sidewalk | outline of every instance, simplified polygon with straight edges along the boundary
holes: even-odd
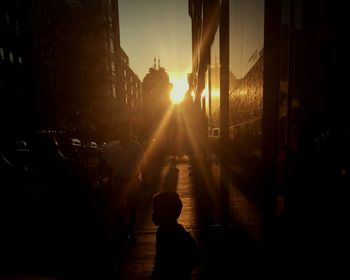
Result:
[[[155,253],[155,243],[156,229],[151,219],[151,202],[149,199],[144,206],[137,229],[136,234],[137,241],[135,245],[127,251],[125,259],[123,263],[119,274],[116,279],[134,280],[149,279],[151,273],[153,268]],[[196,240],[198,236],[199,227],[196,213],[197,209],[195,204],[193,190],[191,186],[191,179],[189,175],[189,165],[186,163],[177,163],[178,174],[176,190],[178,192],[183,203],[183,209],[180,217],[178,221],[193,235]],[[167,163],[162,171],[160,189],[173,188],[172,183],[174,182],[172,176],[174,175],[173,171],[168,172],[170,167]],[[193,279],[196,279],[194,274]]]
[[[188,162],[177,163],[178,175],[174,181],[174,172],[169,172],[170,168],[169,164],[165,165],[162,171],[160,189],[173,189],[178,192],[183,203],[183,210],[178,221],[192,234],[198,245],[202,255],[202,265],[193,272],[192,280],[227,279],[247,279],[258,272],[261,261],[258,251],[256,238],[247,227],[255,229],[260,226],[260,221],[255,219],[256,213],[252,211],[251,204],[242,193],[235,193],[235,214],[244,217],[245,223],[239,222],[224,226],[217,224],[215,212],[218,201],[218,188],[215,184],[207,186],[192,179],[192,168]],[[149,279],[154,264],[156,228],[153,224],[151,218],[151,200],[149,199],[142,209],[136,235],[137,240],[134,246],[126,250],[125,257],[120,267],[120,272],[115,279],[136,280]],[[234,192],[239,190],[232,186]]]

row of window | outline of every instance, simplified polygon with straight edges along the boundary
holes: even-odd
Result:
[[[4,15],[0,15],[0,27],[4,24],[8,26],[11,26],[11,23],[14,22],[14,24],[16,35],[19,35],[20,33],[20,28],[19,23],[17,19],[11,20],[11,18],[9,14],[2,14]]]
[[[5,48],[0,48],[0,60],[6,60],[8,58],[11,64],[15,63],[16,58],[15,57],[13,53],[12,52],[8,52],[8,57],[7,55],[4,49]],[[23,57],[19,56],[17,58],[18,63],[21,64],[22,64],[22,58]]]
[[[129,104],[131,109],[133,109],[135,106],[135,100],[136,102],[135,98],[129,97],[125,93],[124,98],[124,100],[125,104]],[[114,84],[112,84],[112,94],[113,98],[117,98],[117,94],[116,89]],[[138,96],[136,96],[136,99],[138,99]]]
[[[123,74],[126,79],[127,76],[127,71],[128,70],[124,69]],[[130,76],[130,83],[133,83],[134,79],[133,80],[133,76]],[[135,87],[138,88],[138,83],[135,83]]]
[[[126,82],[124,82],[124,88],[127,92],[128,88],[128,83]],[[139,89],[138,83],[134,83],[136,84],[134,85],[136,89],[137,92],[138,87]],[[131,92],[133,92],[133,86],[131,85],[130,84]]]
[[[134,92],[135,93],[135,97],[138,98],[138,92],[140,92],[136,89],[134,90],[132,86],[130,89],[130,95],[133,96],[134,96]],[[128,91],[128,84],[126,83],[124,83],[124,90],[127,91]]]

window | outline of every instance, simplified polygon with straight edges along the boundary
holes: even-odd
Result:
[[[114,84],[112,84],[112,94],[113,98],[116,98],[117,97],[116,93],[116,89]]]
[[[126,77],[126,70],[124,68],[124,77]]]
[[[109,38],[110,48],[111,53],[114,53],[114,43],[112,38]]]
[[[109,13],[108,18],[108,23],[111,30],[113,27],[113,20],[111,15]]]
[[[14,59],[12,52],[9,52],[9,58],[11,63],[15,62],[13,61]]]
[[[22,57],[19,56],[18,59],[19,64],[22,64]]]
[[[111,67],[112,75],[115,75],[115,65],[113,61],[111,61]]]
[[[2,48],[0,48],[0,57],[3,61],[5,58],[4,49]]]

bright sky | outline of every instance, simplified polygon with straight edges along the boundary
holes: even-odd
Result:
[[[191,20],[188,14],[188,0],[119,0],[120,34],[121,32],[121,45],[129,57],[130,66],[139,77],[142,80],[148,72],[149,68],[153,66],[153,57],[160,58],[161,64],[169,74],[171,81],[178,80],[180,74],[182,79],[186,82],[186,73],[190,72],[191,66]],[[264,0],[230,0],[230,70],[240,79],[245,74],[255,62],[257,58],[254,59],[254,53],[258,53],[263,47],[264,13]],[[219,57],[218,43],[219,39],[217,35],[217,38],[213,45],[212,52],[213,60]]]
[[[191,66],[191,21],[188,12],[188,0],[119,0],[119,10],[121,46],[129,57],[130,66],[139,77],[142,80],[148,72],[149,68],[153,66],[153,61],[154,57],[159,58],[162,67],[169,73],[171,81],[175,73],[186,73],[190,72]]]

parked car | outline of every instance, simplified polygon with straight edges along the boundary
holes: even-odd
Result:
[[[89,141],[88,148],[93,149],[99,149],[99,147],[96,142],[90,142]]]
[[[92,141],[88,141],[87,143],[83,145],[84,149],[88,156],[97,156],[99,152],[100,148],[97,143]]]
[[[82,143],[79,139],[75,138],[71,138],[70,140],[70,144],[73,146],[78,147],[82,147]]]

